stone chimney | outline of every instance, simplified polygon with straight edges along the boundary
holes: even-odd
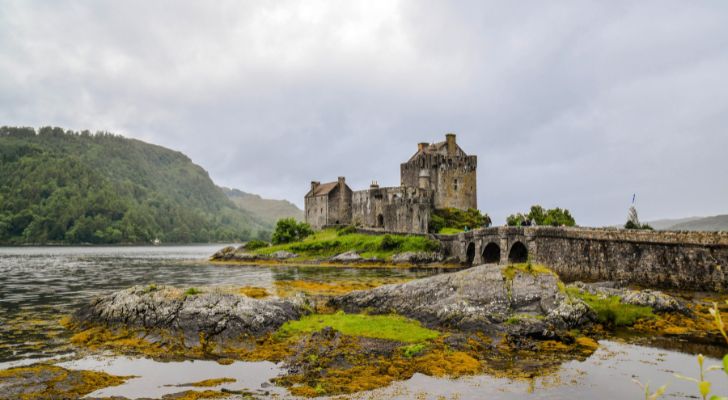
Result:
[[[373,180],[370,186],[370,190],[379,189],[379,185],[378,182]]]
[[[318,181],[311,181],[311,187],[312,195],[314,195],[317,188],[320,184],[320,182]]]
[[[343,189],[345,185],[345,177],[338,177],[338,182],[339,188],[343,190]]]
[[[418,143],[418,152],[424,151],[429,145],[429,143],[425,142],[420,142],[422,143]]]
[[[457,145],[456,144],[456,135],[453,133],[447,133],[446,136],[447,150],[447,154],[451,156],[455,154]]]

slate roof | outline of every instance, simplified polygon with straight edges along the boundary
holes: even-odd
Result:
[[[317,196],[326,195],[332,191],[332,190],[338,186],[338,181],[333,182],[325,183],[319,185],[316,189],[315,193],[312,194],[310,190],[306,196],[306,197]]]

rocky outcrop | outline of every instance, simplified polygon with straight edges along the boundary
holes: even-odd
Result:
[[[355,262],[360,261],[363,259],[362,258],[357,252],[353,251],[347,251],[349,252],[342,253],[335,256],[330,259],[331,261],[336,262]]]
[[[234,339],[249,335],[258,335],[274,331],[287,321],[300,318],[305,312],[306,305],[303,299],[299,297],[284,299],[255,299],[240,295],[219,292],[214,289],[186,290],[167,286],[157,287],[134,286],[130,288],[95,298],[88,304],[77,311],[74,315],[74,320],[82,325],[104,325],[109,326],[122,325],[126,328],[142,328],[146,330],[164,330],[184,335],[185,339],[195,343],[199,338],[199,334],[204,333],[207,338]]]
[[[491,333],[503,332],[516,335],[551,336],[555,332],[580,326],[593,320],[593,313],[588,306],[579,300],[570,298],[560,291],[558,277],[550,273],[532,273],[516,270],[511,277],[503,273],[502,267],[489,265],[417,280],[401,284],[383,286],[367,291],[357,291],[330,300],[330,305],[342,308],[349,313],[367,310],[379,313],[396,313],[416,319],[429,326],[451,327],[463,330],[476,330]]]
[[[569,286],[594,295],[598,295],[608,297],[617,295],[622,303],[640,306],[647,306],[658,312],[679,312],[685,314],[690,314],[689,310],[686,306],[683,301],[657,290],[652,290],[648,289],[642,290],[634,290],[618,287],[619,284],[612,282],[605,282],[589,284],[581,282],[575,282],[569,285]]]
[[[406,252],[402,253],[399,253],[392,256],[392,263],[401,263],[422,264],[439,262],[443,261],[443,257],[441,253],[435,252]]]
[[[285,260],[299,256],[297,254],[290,252],[281,250],[274,252],[269,255],[266,255],[251,253],[242,246],[235,248],[231,246],[227,246],[213,254],[210,259],[214,261],[241,261],[272,260]]]

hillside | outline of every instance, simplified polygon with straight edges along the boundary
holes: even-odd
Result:
[[[676,224],[670,227],[669,230],[682,230],[705,231],[728,231],[728,215],[716,215],[718,216],[704,217]]]
[[[39,129],[1,127],[0,132],[0,244],[148,243],[158,238],[164,243],[180,243],[244,240],[268,233],[271,227],[248,212],[238,209],[211,180],[206,171],[181,153],[158,146],[108,133],[73,132],[47,127]]]
[[[669,230],[675,225],[693,221],[701,219],[701,217],[686,217],[688,218],[670,219],[663,219],[650,221],[646,223],[657,230]]]
[[[223,187],[222,190],[239,208],[255,215],[267,224],[274,225],[279,219],[292,217],[299,221],[303,220],[304,214],[302,210],[292,203],[286,200],[281,200],[265,199],[258,195],[244,192],[237,189],[231,189]]]

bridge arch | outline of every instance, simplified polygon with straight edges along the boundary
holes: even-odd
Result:
[[[528,257],[528,250],[526,246],[521,241],[517,241],[513,243],[510,249],[508,257],[509,262],[514,263],[522,263],[527,261]]]
[[[482,257],[483,263],[499,263],[501,256],[501,250],[499,245],[493,242],[489,242],[483,250]]]
[[[472,266],[474,261],[476,252],[475,249],[475,243],[471,242],[470,242],[467,247],[466,254],[466,262],[465,262],[467,266]]]

